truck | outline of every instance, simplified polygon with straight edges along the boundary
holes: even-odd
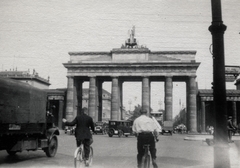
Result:
[[[6,150],[9,155],[14,155],[18,152],[21,152],[25,150],[30,151],[43,150],[48,157],[54,157],[57,151],[58,146],[58,142],[57,135],[60,135],[58,128],[54,126],[53,120],[53,116],[51,114],[51,109],[47,106],[49,106],[47,98],[47,91],[40,89],[34,87],[27,83],[25,83],[12,79],[1,77],[0,80],[0,150]]]

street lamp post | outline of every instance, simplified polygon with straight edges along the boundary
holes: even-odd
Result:
[[[224,49],[224,40],[223,35],[227,27],[223,23],[222,19],[221,6],[221,0],[211,0],[212,12],[212,23],[208,30],[212,33],[213,55],[213,87],[214,109],[215,124],[214,129],[214,168],[230,168],[229,149],[228,143],[227,128],[227,118],[226,95],[225,72]]]

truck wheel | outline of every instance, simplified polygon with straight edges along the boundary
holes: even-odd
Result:
[[[12,156],[16,154],[16,151],[14,151],[6,150],[8,154]]]
[[[58,141],[56,136],[53,136],[49,142],[48,147],[44,150],[47,156],[50,157],[54,157],[57,151],[58,145]]]

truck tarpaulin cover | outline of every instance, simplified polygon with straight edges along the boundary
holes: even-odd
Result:
[[[40,89],[35,88],[30,85],[29,84],[18,81],[12,79],[4,78],[0,78],[0,123],[19,123],[17,124],[26,123],[45,123],[46,119],[46,104],[47,96],[46,92]]]

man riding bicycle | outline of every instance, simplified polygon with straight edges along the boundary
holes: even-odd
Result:
[[[93,142],[92,135],[89,128],[91,128],[92,131],[95,132],[93,119],[89,116],[85,114],[87,111],[86,107],[85,109],[84,107],[81,112],[77,115],[73,121],[69,122],[67,122],[67,120],[63,118],[63,120],[62,120],[65,124],[67,126],[72,126],[76,125],[75,134],[77,146],[78,148],[81,144],[81,141],[84,145],[84,149],[85,153],[86,163],[87,164],[89,160],[90,146],[92,143]]]
[[[154,168],[158,168],[156,161],[156,154],[155,139],[158,135],[161,130],[160,126],[156,124],[156,122],[151,118],[147,116],[147,110],[144,109],[139,112],[141,112],[141,116],[140,116],[134,120],[133,126],[132,128],[133,132],[137,134],[137,151],[138,149],[137,160],[138,168],[141,168],[142,164],[142,158],[144,154],[144,150],[143,146],[146,144],[149,144],[150,146],[150,151],[152,159],[152,163]]]

